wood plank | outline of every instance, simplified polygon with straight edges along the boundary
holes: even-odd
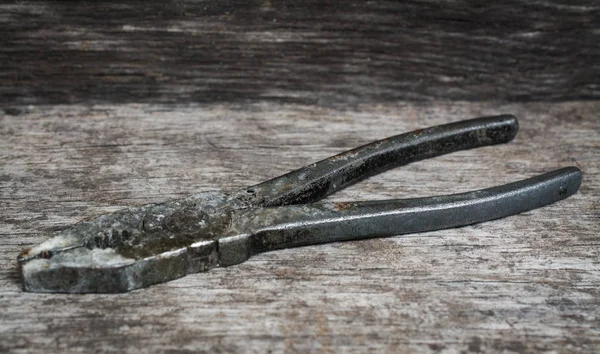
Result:
[[[241,2],[237,1],[178,1],[148,2],[135,1],[65,2],[14,1],[0,3],[0,107],[12,112],[18,105],[58,103],[154,103],[275,101],[325,105],[436,99],[469,100],[551,100],[600,99],[600,4],[596,1],[504,1],[497,4],[476,4],[466,1],[307,1],[273,0]]]
[[[20,107],[18,115],[0,114],[0,352],[257,352],[466,352],[597,352],[600,348],[600,202],[600,102],[537,103],[478,103],[438,101],[425,103],[364,103],[350,109],[270,102],[193,105],[159,105],[141,104],[42,106]],[[191,192],[221,188],[229,191],[270,178],[341,151],[393,134],[470,117],[509,112],[519,116],[522,130],[511,144],[465,151],[417,163],[376,176],[333,196],[333,200],[402,198],[465,191],[513,181],[567,165],[579,166],[585,173],[580,193],[555,205],[501,220],[461,228],[406,236],[292,249],[262,254],[241,265],[210,271],[123,295],[67,295],[22,293],[14,260],[21,249],[44,241],[54,231],[84,218],[123,207],[181,197]]]

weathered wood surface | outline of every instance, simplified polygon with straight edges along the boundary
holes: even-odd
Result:
[[[0,4],[0,108],[17,104],[66,103],[138,103],[227,102],[267,100],[323,105],[395,101],[401,99],[526,100],[600,99],[600,5],[599,1],[536,1],[520,0],[480,3],[462,0],[382,1],[307,1],[287,0],[241,1],[178,1],[92,1],[7,1]]]
[[[600,348],[600,102],[528,103],[515,104],[444,102],[357,105],[351,110],[263,102],[254,104],[33,106],[22,108],[19,115],[0,114],[0,352],[257,352],[342,352],[347,351],[394,352],[597,352]],[[366,142],[400,132],[476,116],[510,111],[520,117],[521,131],[511,144],[460,152],[412,164],[372,178],[333,196],[334,200],[399,198],[465,191],[517,180],[562,166],[576,165],[586,173],[579,194],[554,205],[501,220],[462,228],[397,237],[283,250],[259,255],[240,265],[211,271],[121,295],[68,295],[22,293],[14,260],[21,249],[44,241],[52,231],[85,218],[123,207],[181,197],[191,192],[220,188],[228,190],[255,183]]]
[[[596,1],[510,1],[484,5],[463,1],[267,1],[58,2],[20,1],[0,3],[0,352],[351,352],[600,352],[600,101],[600,4]],[[242,265],[219,269],[122,295],[55,295],[22,293],[15,260],[19,250],[43,241],[54,231],[84,218],[123,207],[181,197],[191,192],[220,188],[231,190],[264,180],[363,143],[408,130],[476,116],[507,112],[520,116],[521,130],[514,143],[462,152],[414,164],[374,177],[331,198],[335,200],[400,198],[464,191],[509,182],[569,164],[579,166],[585,174],[580,193],[558,204],[502,220],[462,228],[407,236],[284,250],[256,256]]]

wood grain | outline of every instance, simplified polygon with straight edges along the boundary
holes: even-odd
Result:
[[[32,104],[106,103],[254,102],[264,100],[280,102],[327,105],[351,105],[368,102],[393,102],[399,100],[467,100],[550,101],[600,98],[600,3],[596,1],[536,1],[514,0],[482,4],[461,0],[441,1],[303,1],[281,0],[241,1],[173,1],[121,1],[13,1],[0,3],[0,107],[12,113],[17,106]]]
[[[363,103],[348,109],[266,101],[253,103],[163,105],[139,104],[24,106],[0,117],[0,352],[257,352],[422,352],[443,353],[474,352],[598,352],[600,348],[600,105],[599,101],[554,103],[435,102]],[[405,236],[291,249],[258,255],[242,265],[219,269],[122,295],[67,295],[22,293],[14,260],[21,249],[47,239],[52,232],[81,219],[128,206],[180,197],[192,192],[220,188],[230,191],[280,174],[363,143],[405,131],[476,116],[512,112],[520,118],[521,130],[511,144],[465,151],[409,165],[371,178],[331,197],[335,200],[386,199],[460,192],[516,180],[572,164],[585,171],[580,193],[558,204],[504,219],[462,228]]]
[[[436,353],[515,352],[600,353],[600,5],[598,1],[514,0],[488,4],[459,1],[206,1],[174,0],[157,2],[124,1],[3,1],[0,11],[0,352],[167,352],[171,353],[296,352],[413,352]],[[510,182],[571,164],[585,171],[580,193],[555,205],[497,221],[462,228],[404,236],[290,249],[258,255],[241,265],[219,269],[122,295],[67,295],[22,293],[16,266],[16,254],[78,220],[129,206],[181,197],[193,192],[219,188],[229,191],[264,180],[353,147],[397,133],[476,116],[511,112],[520,118],[521,131],[511,144],[465,151],[417,163],[379,175],[334,195],[333,200],[389,199],[459,192]]]

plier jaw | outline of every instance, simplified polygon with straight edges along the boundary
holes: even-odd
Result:
[[[576,193],[581,183],[582,173],[577,167],[567,167],[513,183],[471,192],[424,198],[378,201],[326,203],[316,201],[365,178],[408,163],[460,150],[510,142],[518,131],[518,121],[512,114],[480,118],[433,127],[395,136],[353,149],[262,183],[242,189],[229,195],[220,191],[199,193],[183,199],[126,209],[75,224],[42,244],[18,255],[24,290],[37,292],[108,293],[124,292],[175,279],[219,266],[228,266],[240,263],[257,253],[287,247],[397,235],[456,227],[500,218],[548,205]]]
[[[90,220],[79,222],[45,242],[32,249],[23,251],[18,258],[21,269],[24,290],[37,292],[106,293],[124,292],[183,277],[187,274],[205,271],[218,266],[217,238],[229,228],[231,212],[227,194],[217,191],[196,194],[180,200],[125,209]]]

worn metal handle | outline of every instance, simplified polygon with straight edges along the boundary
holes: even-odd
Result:
[[[220,240],[220,260],[223,265],[233,264],[243,261],[253,254],[274,249],[367,238],[388,236],[436,230],[472,224],[504,217],[520,213],[556,202],[576,193],[581,183],[582,172],[577,167],[567,167],[528,179],[492,188],[452,195],[410,199],[362,202],[320,203],[248,210],[237,213],[233,221],[232,228],[241,231],[240,235]],[[234,253],[229,252],[228,245],[237,247]]]
[[[308,203],[316,201],[359,181],[371,176],[408,163],[466,149],[509,142],[513,139],[518,130],[518,119],[512,115],[501,115],[467,120],[433,127],[395,136],[359,147],[326,159],[276,178],[240,191],[233,196],[242,200],[250,207],[266,207]]]

